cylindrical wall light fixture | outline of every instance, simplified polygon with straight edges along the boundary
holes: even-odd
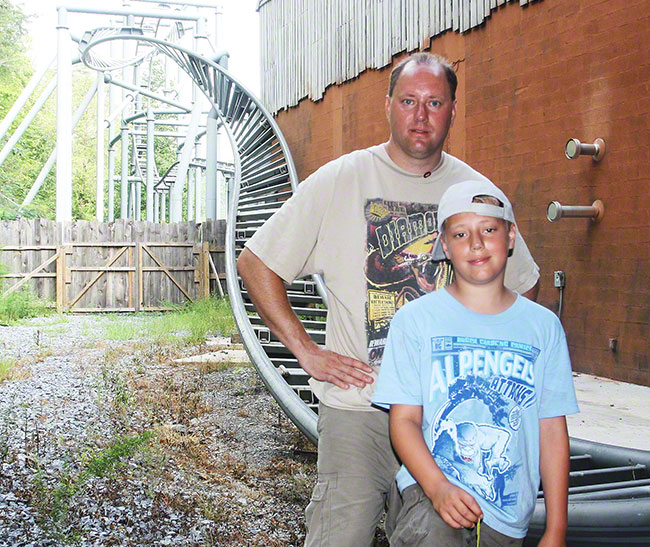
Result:
[[[552,222],[558,221],[562,218],[574,218],[578,217],[587,218],[591,218],[593,222],[598,222],[604,217],[604,206],[601,200],[595,200],[591,206],[562,206],[559,202],[555,201],[550,202],[547,207],[547,219]]]
[[[573,138],[568,140],[565,146],[565,154],[568,159],[574,159],[582,155],[590,155],[594,161],[598,162],[604,157],[605,151],[605,143],[602,139],[598,138],[591,144],[582,143],[577,139]]]

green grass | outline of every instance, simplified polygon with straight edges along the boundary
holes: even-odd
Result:
[[[4,357],[0,357],[0,383],[10,379],[13,377],[14,370],[17,364],[17,361],[13,359]]]
[[[175,311],[155,317],[150,326],[150,334],[160,338],[169,339],[175,336],[180,336],[183,341],[189,344],[203,343],[207,334],[220,334],[227,337],[236,332],[234,320],[228,298],[210,297],[175,307]]]
[[[30,325],[36,327],[41,327],[47,332],[49,328],[58,329],[65,329],[64,323],[69,322],[69,316],[59,313],[52,312],[52,313],[45,316],[40,316],[34,320],[30,322]],[[55,332],[59,332],[57,329]]]
[[[174,310],[154,315],[147,313],[128,316],[120,315],[107,316],[94,326],[95,332],[84,332],[84,334],[94,339],[101,339],[125,341],[147,338],[174,344],[199,344],[203,342],[208,334],[220,334],[227,337],[237,331],[228,299],[222,298],[210,297],[181,305],[169,305]]]
[[[5,265],[0,263],[0,324],[12,324],[21,319],[45,315],[49,312],[48,304],[37,296],[26,286],[7,295],[3,296],[8,284],[7,280],[1,276],[5,275],[9,272],[9,268]]]
[[[40,299],[27,289],[22,289],[13,292],[6,296],[0,296],[0,324],[13,324],[22,319],[45,315],[50,312],[46,302]]]
[[[117,316],[111,316],[110,319],[103,324],[104,339],[119,341],[123,341],[134,340],[146,337],[149,330],[146,322],[133,321],[133,317]]]
[[[147,339],[175,344],[185,344],[192,345],[202,343],[208,334],[217,334],[229,336],[237,331],[228,298],[210,297],[181,305],[167,304],[173,311],[152,314],[146,312],[133,315],[105,315],[96,323],[91,326],[84,326],[83,335],[93,340],[102,340],[125,341]]]
[[[105,476],[112,472],[115,468],[125,464],[128,459],[154,436],[153,431],[147,431],[132,437],[126,436],[118,437],[108,446],[99,452],[91,456],[86,463],[86,474],[99,477]]]
[[[65,531],[67,518],[75,497],[83,488],[86,482],[92,477],[104,477],[111,474],[119,467],[126,465],[127,461],[137,452],[146,451],[150,440],[154,437],[154,431],[146,431],[134,436],[120,436],[116,438],[106,447],[82,456],[82,470],[77,474],[73,474],[64,468],[55,485],[48,485],[45,479],[43,470],[39,469],[34,478],[32,485],[32,490],[35,504],[42,516],[52,521],[57,529],[49,531],[55,538],[62,539],[66,543],[70,543],[69,533],[76,534],[75,530]],[[42,523],[47,525],[47,520]]]
[[[61,324],[62,325],[59,325],[48,327],[43,328],[43,332],[48,335],[51,336],[65,333],[67,330],[65,325]]]

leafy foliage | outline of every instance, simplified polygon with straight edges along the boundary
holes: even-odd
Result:
[[[55,219],[56,205],[56,171],[51,169],[31,204],[21,205],[56,145],[56,92],[51,95],[0,167],[0,219],[33,218]],[[0,0],[0,119],[5,117],[33,74],[33,69],[27,54],[28,37],[25,29],[26,15],[10,0]],[[95,218],[96,172],[96,99],[93,100],[74,129],[72,163],[72,217],[79,220],[91,220]],[[153,92],[176,98],[161,58],[154,58],[148,65],[141,67],[143,80]],[[178,158],[177,136],[155,136],[155,156],[158,171],[161,177]],[[95,79],[95,73],[82,67],[73,68],[73,112],[77,109],[87,91]],[[48,73],[27,102],[5,137],[0,142],[1,149],[56,74]],[[169,106],[153,99],[143,99],[142,110],[149,105],[156,111],[169,111]],[[117,148],[115,172],[118,176],[121,171],[121,155],[119,142]],[[160,125],[156,131],[176,133],[177,127]],[[142,197],[142,218],[146,210],[145,185],[141,185]],[[115,210],[120,211],[119,182],[115,197]],[[176,114],[157,114],[157,119],[176,118]]]
[[[13,219],[21,217],[34,218],[38,217],[51,219],[55,218],[56,198],[55,168],[51,169],[32,203],[24,207],[20,206],[56,145],[56,92],[51,95],[4,162],[0,167],[0,219]],[[0,117],[5,117],[33,74],[33,68],[27,54],[26,16],[8,0],[0,0]],[[89,220],[94,218],[95,184],[95,100],[93,100],[73,132],[73,218]],[[94,80],[94,75],[77,67],[73,72],[73,112],[77,108]],[[5,144],[55,75],[48,73],[18,116],[0,146]]]
[[[20,319],[39,316],[47,313],[46,303],[27,288],[23,288],[3,297],[3,293],[7,285],[6,280],[0,277],[0,325],[5,325],[14,323]],[[0,276],[7,274],[8,270],[4,265],[0,263]]]
[[[0,116],[4,117],[30,78],[32,71],[30,63],[25,53],[26,45],[25,15],[8,0],[0,0]],[[10,167],[6,161],[5,166],[0,172],[0,218],[6,218],[10,215],[10,211],[15,210],[16,198],[22,185],[14,177],[16,170],[15,165]],[[20,147],[15,151],[18,157],[23,156],[23,151]],[[31,166],[28,164],[23,167],[29,172]],[[32,143],[33,148],[38,149],[38,143]]]

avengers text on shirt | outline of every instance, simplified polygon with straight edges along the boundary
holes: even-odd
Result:
[[[441,405],[431,423],[428,442],[437,464],[445,474],[469,487],[482,497],[502,507],[517,504],[517,487],[508,488],[522,464],[516,456],[518,443],[524,441],[519,438],[523,413],[535,404],[534,364],[540,352],[536,347],[514,341],[448,336],[431,338],[431,374],[428,386],[428,404],[436,405],[439,400]]]

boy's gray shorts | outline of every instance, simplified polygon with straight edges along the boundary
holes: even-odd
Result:
[[[478,546],[476,529],[454,529],[446,523],[435,510],[431,502],[419,485],[415,484],[406,488],[402,493],[402,506],[397,518],[397,522],[390,543],[391,547],[474,547]],[[524,539],[508,537],[489,527],[485,523],[481,523],[480,532],[480,547],[518,547],[522,545]]]
[[[319,435],[318,458],[318,480],[305,514],[308,534],[305,545],[309,547],[368,547],[373,545],[376,527],[388,505],[386,528],[389,535],[401,502],[395,479],[399,464],[390,444],[388,413],[383,411],[366,412],[335,409],[321,403],[319,409],[318,429]]]

